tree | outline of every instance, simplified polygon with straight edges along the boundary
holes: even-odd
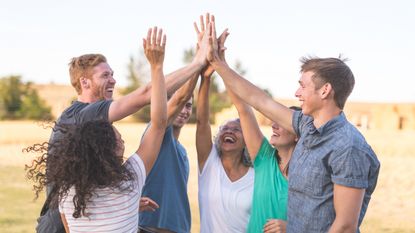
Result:
[[[38,95],[36,90],[31,87],[32,83],[28,82],[27,83],[23,83],[20,76],[8,76],[0,79],[0,119],[19,119],[48,120],[52,119],[51,108],[47,106],[45,102]]]

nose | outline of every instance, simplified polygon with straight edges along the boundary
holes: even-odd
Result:
[[[109,78],[109,82],[112,84],[115,84],[116,82],[115,78],[111,75],[110,80]]]
[[[295,93],[295,97],[299,98],[301,96],[301,92],[300,88],[301,90],[300,86],[296,91]]]

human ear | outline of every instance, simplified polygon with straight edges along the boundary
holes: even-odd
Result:
[[[321,97],[322,99],[326,99],[329,95],[332,90],[332,87],[330,83],[325,83],[321,88]]]
[[[89,80],[87,78],[81,77],[80,79],[80,83],[83,88],[84,89],[88,89],[90,85],[89,84]]]

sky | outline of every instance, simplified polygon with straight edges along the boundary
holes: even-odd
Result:
[[[413,70],[415,59],[415,1],[407,0],[386,1],[382,0],[295,0],[291,1],[269,0],[168,0],[149,1],[129,0],[110,1],[106,0],[39,0],[35,1],[7,0],[1,2],[0,13],[0,77],[11,75],[21,75],[23,80],[38,83],[46,83],[69,84],[68,65],[70,58],[89,53],[101,53],[106,56],[110,65],[114,71],[118,87],[127,85],[127,65],[131,56],[138,57],[142,47],[142,40],[149,27],[156,26],[162,27],[167,36],[167,45],[164,69],[166,74],[183,66],[183,51],[195,45],[196,39],[193,22],[198,22],[199,15],[209,12],[215,15],[217,31],[221,32],[228,27],[230,34],[226,43],[226,56],[229,64],[233,66],[237,60],[247,72],[244,77],[259,87],[269,89],[275,98],[294,98],[300,75],[300,58],[304,56],[335,57],[341,56],[350,59],[347,63],[353,71],[356,80],[355,89],[348,100],[364,102],[415,102],[415,77]]]

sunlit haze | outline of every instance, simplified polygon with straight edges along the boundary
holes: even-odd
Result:
[[[89,0],[57,1],[47,0],[29,1],[16,0],[2,2],[0,10],[0,77],[11,75],[21,75],[24,81],[32,81],[38,83],[48,83],[69,84],[68,65],[70,58],[87,53],[101,53],[105,55],[114,71],[119,86],[126,86],[127,64],[131,55],[137,56],[142,46],[142,39],[146,34],[148,28],[156,25],[163,28],[167,35],[167,47],[165,63],[165,74],[182,66],[183,51],[196,44],[196,37],[192,23],[198,20],[199,15],[209,12],[215,15],[218,33],[228,27],[230,34],[226,43],[228,64],[233,65],[238,59],[247,72],[245,77],[256,85],[270,90],[276,98],[293,98],[298,84],[300,64],[299,60],[302,56],[313,55],[321,57],[337,57],[341,54],[349,59],[348,63],[355,75],[356,85],[350,99],[356,101],[397,102],[415,102],[415,77],[412,72],[415,61],[415,1],[363,1],[353,0],[345,1],[335,0],[294,1],[260,0],[253,1],[229,0],[180,0],[140,1],[133,0],[117,1]]]

